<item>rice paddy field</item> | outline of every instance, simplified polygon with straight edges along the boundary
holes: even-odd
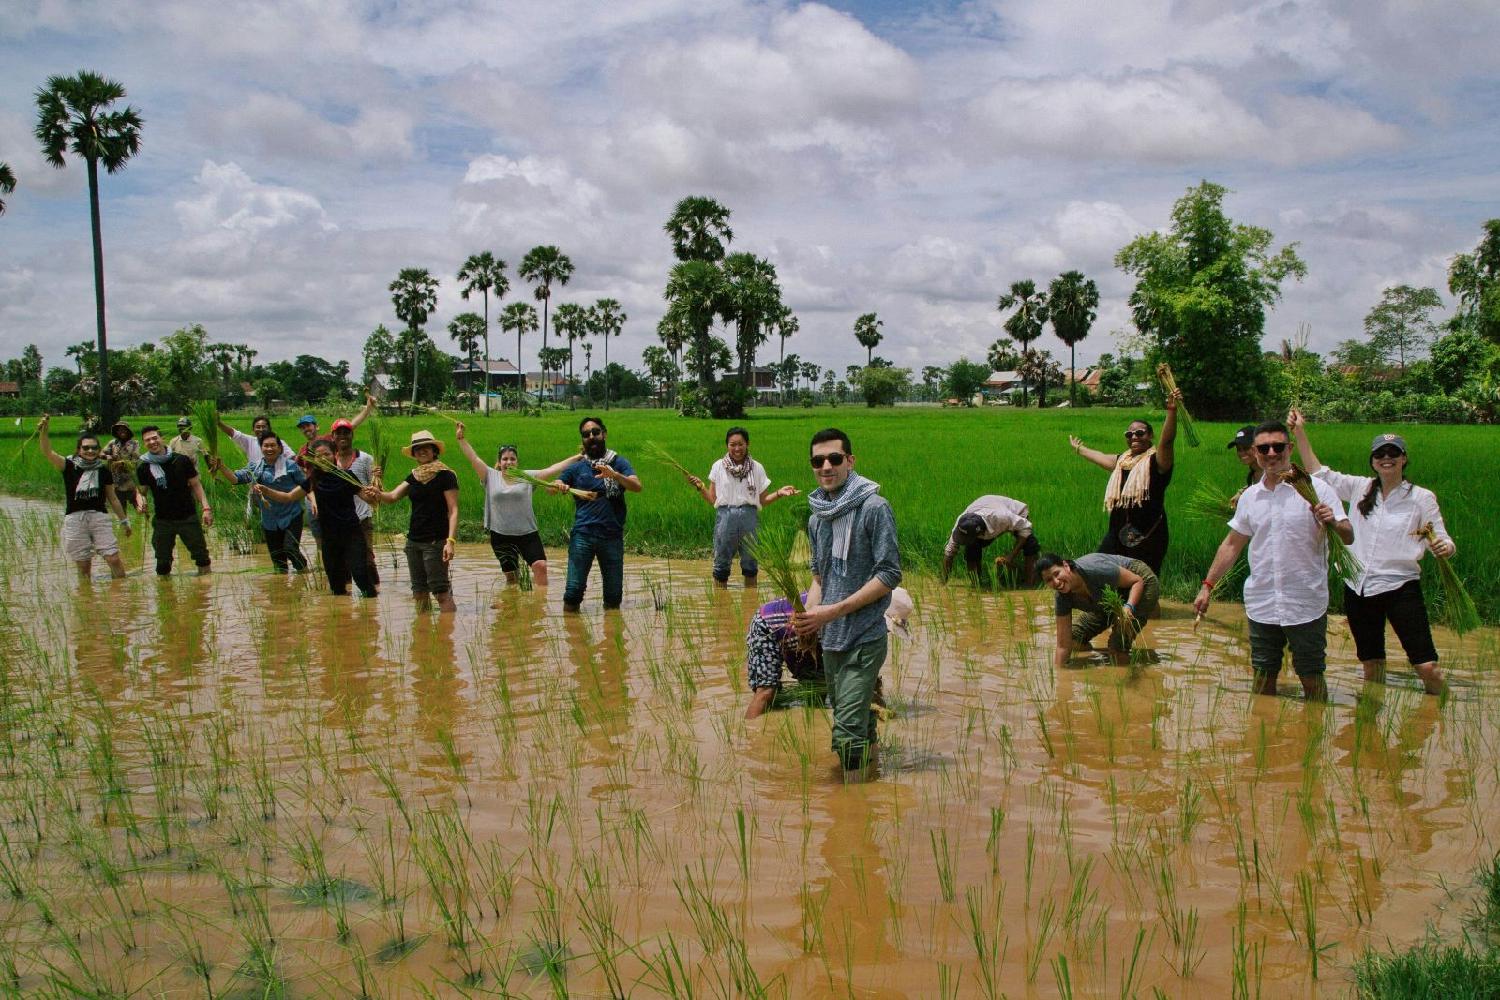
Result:
[[[1437,635],[1452,692],[1433,699],[1401,668],[1386,686],[1365,686],[1341,620],[1330,623],[1329,705],[1251,695],[1242,609],[1218,603],[1202,623],[1171,601],[1144,633],[1145,663],[1053,669],[1051,599],[1036,591],[986,592],[912,572],[913,637],[893,640],[875,780],[843,783],[818,692],[788,687],[776,711],[745,721],[744,629],[768,590],[714,589],[704,560],[710,511],[664,469],[637,459],[648,492],[630,498],[633,544],[622,611],[562,615],[560,574],[550,589],[507,588],[485,543],[458,545],[453,616],[415,611],[395,539],[381,540],[382,595],[369,601],[329,596],[319,576],[272,576],[265,554],[216,533],[212,576],[152,576],[140,532],[123,544],[130,577],[79,582],[59,551],[59,502],[0,500],[0,570],[0,994],[13,996],[412,997],[1343,997],[1355,994],[1359,959],[1435,938],[1487,947],[1481,870],[1500,848],[1500,634]],[[863,472],[885,483],[913,563],[930,562],[954,516],[973,495],[994,490],[1030,500],[1043,541],[1083,552],[1102,530],[1100,474],[1067,451],[1070,427],[1101,448],[1123,429],[1124,414],[867,413],[850,409],[755,419],[752,446],[777,482],[805,482],[805,437],[828,422],[847,426]],[[1482,523],[1481,434],[1413,427],[1414,474],[1443,498],[1466,578],[1486,563]],[[723,427],[631,412],[610,415],[611,445],[633,458],[632,440],[653,440],[693,468],[718,456]],[[483,453],[505,439],[536,467],[570,451],[576,421],[492,419],[472,424]],[[1204,474],[1232,486],[1238,469],[1211,429],[1201,450],[1182,449],[1177,489]],[[1367,447],[1366,429],[1327,428],[1314,435],[1335,464]],[[1182,516],[1174,545],[1210,550],[1220,531]],[[549,546],[561,538],[566,502],[538,496]],[[467,520],[478,520],[468,470],[459,466]],[[427,418],[389,426],[427,426],[451,443],[446,420]],[[1178,554],[1177,573],[1196,575],[1196,558]]]

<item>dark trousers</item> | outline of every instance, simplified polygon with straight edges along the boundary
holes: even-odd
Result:
[[[262,528],[265,540],[273,565],[278,572],[286,573],[290,568],[302,573],[307,567],[308,561],[299,548],[303,529],[303,515],[299,513],[294,520],[283,528]]]
[[[1386,624],[1388,620],[1394,629],[1410,664],[1415,665],[1436,662],[1438,658],[1419,581],[1412,580],[1393,590],[1377,595],[1361,596],[1345,585],[1344,609],[1356,647],[1356,655],[1361,661],[1384,660],[1386,656]]]
[[[575,530],[570,536],[567,573],[563,599],[564,604],[575,608],[581,604],[593,562],[597,557],[603,582],[603,605],[605,609],[620,608],[623,596],[623,572],[624,560],[623,537],[605,538]]]
[[[211,563],[201,523],[195,515],[184,519],[165,519],[158,516],[153,519],[152,545],[156,561],[156,573],[163,576],[171,574],[176,539],[181,539],[198,567],[208,567]]]
[[[357,525],[335,525],[324,522],[321,527],[322,534],[321,543],[324,566],[331,590],[336,595],[348,594],[348,586],[351,579],[366,598],[376,596],[376,591],[368,570],[368,553],[363,533]]]

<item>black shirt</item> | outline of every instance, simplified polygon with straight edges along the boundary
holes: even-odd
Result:
[[[410,474],[405,480],[411,505],[410,521],[407,536],[409,540],[419,542],[443,541],[448,538],[448,510],[444,494],[448,490],[458,490],[457,476],[450,470],[444,468],[425,483],[420,483]]]
[[[114,485],[108,466],[101,462],[96,471],[99,477],[96,495],[88,499],[78,499],[75,495],[77,484],[85,472],[75,465],[73,459],[65,459],[62,474],[65,485],[66,502],[65,513],[70,514],[82,511],[107,512],[105,487]]]
[[[152,493],[155,517],[168,520],[185,520],[196,516],[193,497],[187,483],[198,477],[195,463],[186,456],[173,453],[167,462],[157,467],[165,473],[165,486],[159,484],[149,462],[142,460],[137,469],[137,480]]]
[[[358,528],[359,521],[353,500],[359,491],[358,487],[337,475],[313,468],[313,491],[316,499],[319,523],[325,531],[329,525],[339,528]]]

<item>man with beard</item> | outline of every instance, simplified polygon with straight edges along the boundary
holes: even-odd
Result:
[[[579,428],[584,456],[563,471],[559,479],[566,486],[595,493],[596,499],[588,500],[574,495],[575,519],[569,542],[568,564],[563,601],[564,611],[577,612],[580,608],[592,564],[597,557],[603,582],[603,605],[605,609],[619,609],[623,596],[623,534],[627,512],[624,492],[641,492],[642,486],[631,464],[607,446],[607,431],[602,420],[591,416],[580,421]]]
[[[151,425],[142,428],[141,436],[147,450],[137,470],[137,478],[143,488],[152,494],[154,511],[152,541],[158,576],[168,576],[171,571],[176,540],[181,537],[202,576],[209,573],[211,564],[203,529],[212,526],[213,516],[195,465],[191,459],[168,450],[158,427]],[[143,513],[146,506],[144,496],[138,494],[137,505]],[[203,513],[201,526],[195,506]]]
[[[1200,615],[1208,609],[1214,585],[1233,565],[1248,543],[1250,574],[1244,586],[1244,605],[1249,625],[1250,659],[1255,672],[1254,691],[1274,695],[1285,649],[1290,646],[1293,665],[1308,700],[1327,700],[1325,677],[1328,591],[1327,531],[1335,531],[1346,544],[1353,542],[1354,532],[1333,487],[1318,478],[1311,481],[1320,502],[1312,507],[1282,476],[1291,469],[1288,428],[1274,420],[1255,427],[1253,443],[1263,478],[1243,491],[1224,537],[1193,605]]]
[[[123,578],[126,572],[106,509],[112,511],[128,538],[131,531],[129,521],[115,490],[112,475],[102,458],[99,437],[86,431],[78,437],[74,455],[64,458],[52,449],[48,430],[51,417],[43,415],[37,429],[40,451],[50,464],[62,473],[65,489],[65,515],[63,523],[63,542],[65,554],[77,567],[82,581],[90,578],[92,556],[97,553],[105,560],[114,578]]]
[[[845,433],[831,427],[812,435],[809,458],[819,486],[808,498],[812,513],[809,529],[812,557],[812,579],[803,613],[793,616],[793,629],[805,638],[821,633],[825,677],[833,713],[832,745],[849,780],[860,780],[876,744],[875,719],[870,703],[889,647],[886,615],[892,592],[901,582],[902,574],[895,521],[889,503],[878,495],[879,485],[855,472],[851,442]]]

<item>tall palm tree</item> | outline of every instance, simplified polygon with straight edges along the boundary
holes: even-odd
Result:
[[[588,402],[591,409],[593,405],[591,379],[591,362],[593,346],[592,341],[584,340],[579,344],[585,355],[586,366],[585,377],[585,384],[588,394]]]
[[[609,346],[611,338],[619,336],[628,317],[622,310],[620,303],[612,298],[600,298],[591,309],[591,327],[603,339],[604,355],[605,390],[604,407],[607,411],[610,405],[609,382]]]
[[[711,262],[699,260],[687,260],[674,265],[663,294],[670,304],[668,312],[685,327],[692,348],[688,353],[688,365],[695,368],[700,387],[707,388],[714,383],[714,352],[710,343],[712,326],[716,317],[724,312],[725,296],[723,272]]]
[[[1076,405],[1076,386],[1075,382],[1076,360],[1075,345],[1087,336],[1097,314],[1099,295],[1095,282],[1076,270],[1070,270],[1053,279],[1047,293],[1048,315],[1056,336],[1070,348],[1069,381],[1069,394],[1070,406]]]
[[[716,262],[725,258],[727,244],[731,243],[734,235],[728,225],[731,211],[715,200],[704,196],[689,196],[680,200],[663,228],[672,242],[674,254],[679,261],[701,261]]]
[[[657,335],[671,356],[673,368],[680,371],[679,356],[685,344],[691,335],[685,313],[681,306],[674,302],[669,308],[658,323]],[[677,405],[676,382],[675,377],[672,384],[673,394],[673,406]]]
[[[483,329],[485,372],[485,393],[487,398],[489,389],[489,365],[491,354],[488,336],[490,327],[488,308],[488,301],[492,290],[498,301],[509,291],[509,282],[505,274],[506,262],[496,257],[488,250],[469,256],[457,274],[461,296],[466,302],[475,291],[483,294]]]
[[[564,303],[559,306],[554,318],[555,326],[560,336],[565,336],[568,344],[566,351],[567,365],[567,379],[570,409],[576,408],[574,385],[574,362],[573,343],[587,336],[589,317],[584,307],[571,303]]]
[[[855,337],[859,343],[867,348],[867,366],[873,363],[873,350],[884,337],[879,331],[883,323],[877,317],[876,313],[872,312],[860,315],[855,322],[853,328]]]
[[[536,309],[528,302],[514,302],[507,305],[501,313],[498,322],[503,331],[515,331],[517,346],[515,366],[518,372],[518,397],[519,405],[524,405],[525,385],[525,373],[521,358],[521,341],[523,334],[537,331],[539,324]]]
[[[726,320],[733,320],[737,329],[735,346],[739,359],[741,381],[747,390],[751,390],[751,374],[757,349],[769,336],[769,326],[781,309],[781,291],[774,266],[769,261],[746,252],[727,255],[722,266],[725,282]]]
[[[1020,344],[1020,351],[1023,356],[1027,353],[1029,343],[1039,337],[1047,317],[1046,293],[1037,291],[1034,282],[1029,279],[1012,282],[1009,292],[998,297],[997,305],[998,311],[1016,310],[1004,321],[1004,327],[1011,337]],[[1029,405],[1027,382],[1023,380],[1023,407]]]
[[[554,245],[540,245],[527,252],[518,267],[518,275],[523,279],[536,285],[534,297],[543,304],[542,319],[542,348],[546,349],[548,330],[548,311],[552,285],[566,286],[574,271],[573,262]]]
[[[98,364],[99,419],[106,428],[113,422],[108,366],[101,220],[100,216],[98,168],[101,163],[109,174],[117,173],[139,149],[143,119],[134,108],[127,106],[120,110],[109,110],[113,104],[127,96],[123,85],[87,70],[71,77],[51,76],[35,95],[39,115],[34,133],[49,164],[60,169],[66,165],[65,152],[70,151],[86,161],[89,189],[95,288]]]
[[[0,194],[8,195],[14,191],[17,185],[16,179],[11,167],[8,163],[0,161]],[[5,202],[0,199],[0,215],[4,215],[5,207]]]
[[[423,337],[422,330],[431,312],[435,310],[438,283],[425,268],[403,268],[389,287],[396,316],[406,323],[412,348],[413,364],[412,405],[416,405],[419,364]]]
[[[778,311],[772,322],[780,342],[780,355],[778,369],[785,365],[785,340],[796,334],[800,328],[799,320],[784,304]],[[784,390],[780,389],[780,380],[778,376],[778,406],[784,406]]]
[[[460,351],[467,361],[471,377],[470,391],[473,392],[472,375],[476,367],[475,354],[481,339],[487,340],[487,325],[480,315],[470,312],[465,312],[455,317],[448,325],[449,336],[458,344]],[[489,381],[488,363],[487,359],[484,369],[484,386],[487,394]]]

